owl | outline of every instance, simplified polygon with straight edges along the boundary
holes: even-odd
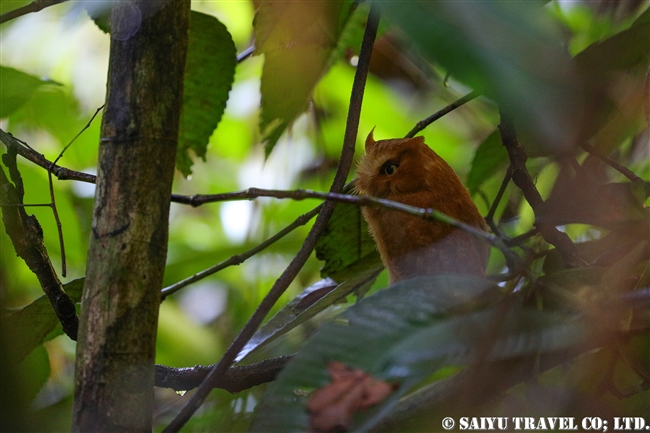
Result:
[[[422,208],[433,208],[472,226],[485,230],[486,225],[475,204],[458,176],[450,166],[425,143],[423,137],[374,141],[372,130],[365,142],[365,155],[359,160],[355,188],[357,193],[395,201]],[[481,240],[466,232],[439,221],[428,220],[399,211],[382,207],[363,207],[362,212],[378,248],[382,260],[389,272],[391,283],[416,276],[446,273],[467,274],[481,277],[485,275],[489,246]]]

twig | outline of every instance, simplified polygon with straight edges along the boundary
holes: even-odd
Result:
[[[254,52],[255,48],[253,44],[247,48],[237,55],[237,63],[240,63],[250,57],[251,57]]]
[[[495,198],[485,218],[486,222],[494,233],[499,236],[500,235],[500,231],[494,221],[494,215],[506,189],[512,177],[512,170],[509,166]]]
[[[278,279],[219,362],[212,369],[193,396],[174,419],[162,432],[166,433],[177,432],[201,405],[216,383],[224,374],[233,362],[236,356],[253,335],[262,322],[264,318],[297,274],[311,254],[317,240],[324,229],[334,209],[334,204],[329,202],[324,205],[303,245],[289,265]],[[340,162],[330,192],[340,192],[344,186],[347,177],[352,164],[362,102],[372,49],[376,35],[379,21],[379,13],[374,2],[371,7],[369,17],[361,47],[358,66],[356,71],[352,89],[345,134]]]
[[[50,199],[51,201],[49,205],[52,210],[56,225],[59,240],[61,256],[62,276],[65,278],[67,274],[66,258],[64,241],[61,223],[56,205],[53,183],[51,170],[48,170],[48,176]]]
[[[196,206],[210,202],[244,200],[248,200],[261,197],[271,197],[281,199],[301,200],[311,198],[322,199],[330,201],[355,204],[361,206],[379,206],[401,211],[427,219],[435,219],[466,231],[482,239],[500,249],[505,247],[499,238],[475,227],[464,223],[458,220],[432,208],[421,208],[390,200],[363,195],[359,196],[335,193],[328,193],[303,189],[287,191],[283,190],[271,190],[255,188],[250,188],[242,191],[210,195],[197,195],[189,197],[187,203]]]
[[[321,205],[300,216],[292,223],[268,239],[245,252],[241,254],[235,255],[224,261],[216,265],[202,271],[194,275],[162,289],[161,301],[182,288],[217,272],[227,267],[235,265],[239,265],[249,258],[263,250],[283,237],[298,227],[304,225],[319,213],[323,205]]]
[[[540,231],[536,228],[533,228],[527,232],[510,239],[506,241],[506,244],[510,246],[517,246],[522,242],[528,239],[538,233]]]
[[[67,271],[65,249],[64,239],[62,230],[62,226],[56,205],[52,175],[52,169],[61,158],[65,152],[76,140],[82,133],[88,129],[97,115],[104,108],[104,104],[96,110],[96,111],[88,122],[62,150],[58,156],[50,165],[48,169],[48,173],[49,189],[51,201],[51,205],[57,228],[61,252],[62,276],[66,278]]]
[[[498,127],[501,134],[502,141],[507,150],[509,156],[512,173],[512,179],[516,186],[522,190],[525,198],[535,213],[539,212],[544,202],[539,192],[536,188],[528,171],[526,165],[527,156],[525,150],[518,141],[514,127],[507,117],[502,112],[501,117],[501,121]],[[566,233],[561,232],[554,226],[542,221],[536,221],[536,226],[544,239],[549,243],[555,246],[568,267],[580,267],[586,264],[582,259],[575,245]]]
[[[215,384],[214,388],[220,388],[232,393],[236,393],[273,380],[291,358],[291,356],[284,356],[268,359],[257,363],[244,366],[231,367],[225,373]],[[156,364],[155,371],[155,387],[169,388],[179,391],[191,390],[199,386],[214,366],[198,366],[187,368],[175,368]]]
[[[41,154],[37,152],[25,143],[1,129],[0,130],[0,140],[7,148],[15,151],[19,155],[39,166],[50,171],[60,180],[75,180],[90,183],[95,183],[96,176],[89,174],[72,170],[59,166],[48,160]]]
[[[586,142],[580,142],[580,147],[587,152],[595,156],[605,163],[621,173],[632,182],[644,182],[644,180],[640,177],[627,168],[619,164],[604,154],[599,150],[590,144]]]
[[[24,6],[18,8],[14,10],[8,12],[0,16],[0,24],[1,24],[19,17],[30,13],[37,12],[43,9],[66,1],[67,0],[34,0],[34,1]]]
[[[440,110],[425,119],[418,122],[405,136],[405,138],[411,138],[435,121],[452,111],[479,96],[480,96],[480,92],[476,91],[473,91],[468,94],[464,96]]]

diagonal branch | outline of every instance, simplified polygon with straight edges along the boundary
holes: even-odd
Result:
[[[516,186],[522,190],[525,198],[530,205],[536,215],[539,213],[540,209],[544,202],[531,177],[526,167],[527,155],[522,145],[518,142],[515,129],[510,120],[502,113],[501,116],[501,122],[498,127],[501,134],[502,141],[507,150],[510,160],[510,165],[512,173],[512,179]],[[543,221],[537,220],[535,224],[543,238],[549,243],[555,246],[568,267],[580,267],[585,265],[575,245],[566,233],[561,232],[553,225]]]
[[[581,142],[580,147],[587,152],[593,155],[622,174],[632,182],[643,182],[643,179],[637,175],[627,168],[619,164],[607,156],[602,152],[587,142]]]
[[[161,301],[182,288],[222,270],[227,267],[240,264],[249,258],[263,250],[289,233],[299,226],[304,225],[314,217],[322,209],[321,205],[300,216],[292,223],[265,241],[243,253],[235,255],[226,260],[185,279],[163,289],[161,293]]]
[[[201,405],[216,383],[228,369],[237,355],[254,334],[272,307],[293,280],[310,255],[334,210],[334,203],[329,202],[324,205],[302,247],[289,265],[278,279],[219,362],[211,371],[199,388],[177,416],[162,432],[166,433],[177,432]],[[354,79],[351,95],[341,157],[330,191],[336,193],[342,191],[352,164],[364,91],[369,67],[370,60],[379,22],[379,13],[377,7],[373,2],[370,12],[363,39],[357,68]]]
[[[410,138],[414,137],[417,133],[423,130],[428,126],[440,118],[459,107],[481,95],[479,91],[473,91],[468,94],[462,97],[428,117],[420,121],[406,134],[404,138]]]
[[[26,5],[10,11],[0,16],[0,24],[4,23],[6,22],[31,13],[38,12],[48,7],[67,1],[68,0],[35,0],[30,3]]]
[[[61,324],[64,331],[71,339],[76,340],[79,322],[74,303],[65,292],[48,256],[43,240],[43,232],[35,216],[28,216],[22,205],[24,191],[21,177],[16,165],[16,153],[10,149],[8,154],[3,156],[3,162],[7,167],[14,184],[12,185],[2,169],[0,169],[0,185],[2,209],[2,217],[6,231],[11,240],[17,255],[21,257],[38,279],[40,284],[48,298]]]

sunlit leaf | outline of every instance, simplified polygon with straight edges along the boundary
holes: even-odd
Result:
[[[351,1],[328,0],[315,2],[309,1],[299,1],[281,2],[264,0],[256,11],[254,26],[256,54],[264,54],[264,64],[261,82],[262,104],[260,128],[268,154],[287,127],[306,109],[314,87],[324,74],[343,28],[351,13]]]
[[[62,329],[49,300],[45,294],[28,305],[19,309],[12,310],[1,320],[5,329],[11,330],[11,334],[20,337],[11,339],[10,350],[13,358],[20,361],[35,348],[47,341],[63,333]],[[84,279],[82,278],[67,283],[62,287],[74,302],[80,302]]]
[[[0,66],[0,118],[5,118],[19,108],[29,100],[35,90],[41,86],[48,84],[58,84],[50,80],[43,80],[31,75],[9,67]]]
[[[501,141],[500,135],[498,131],[493,131],[476,150],[470,171],[467,177],[467,187],[472,195],[477,192],[481,185],[500,169],[507,165],[508,161],[508,155],[506,150]]]
[[[183,109],[180,122],[179,143],[177,151],[176,166],[186,177],[191,173],[191,165],[190,150],[204,160],[209,139],[222,117],[233,81],[236,63],[236,50],[230,34],[224,25],[214,17],[192,11],[190,23],[190,38],[186,63],[183,100]],[[232,146],[236,143],[225,143],[223,145]]]

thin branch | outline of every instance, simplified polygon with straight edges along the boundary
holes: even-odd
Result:
[[[291,356],[284,356],[268,359],[257,363],[244,366],[231,367],[225,373],[214,385],[214,388],[220,388],[232,393],[236,393],[267,382],[273,381],[282,369],[291,358]],[[177,368],[160,365],[155,366],[155,387],[169,388],[179,391],[191,390],[199,386],[204,379],[215,366],[198,366],[187,368]]]
[[[252,45],[247,48],[237,55],[237,63],[240,63],[253,55],[255,49],[254,45]]]
[[[622,174],[632,182],[644,182],[644,180],[640,177],[627,168],[619,164],[615,161],[608,157],[599,150],[590,144],[586,142],[580,142],[580,147],[587,152],[595,156],[608,165]]]
[[[42,9],[67,1],[65,0],[34,0],[34,1],[26,5],[1,15],[0,18],[0,24],[1,24],[27,14],[41,11]]]
[[[48,170],[48,176],[50,199],[50,207],[52,210],[56,225],[60,247],[61,256],[62,276],[65,278],[67,274],[66,257],[65,252],[65,248],[63,235],[62,226],[56,205],[53,183],[51,170]]]
[[[520,244],[524,241],[530,238],[536,234],[540,232],[538,228],[533,228],[527,232],[510,239],[506,241],[506,244],[510,246],[517,246]]]
[[[330,201],[355,204],[361,206],[379,206],[404,212],[427,219],[435,219],[466,231],[500,249],[507,248],[499,238],[475,227],[464,223],[458,220],[432,208],[421,208],[390,200],[363,195],[359,196],[335,193],[328,193],[303,189],[289,191],[279,190],[271,190],[255,188],[250,188],[242,191],[210,195],[197,195],[188,197],[188,204],[196,206],[210,202],[244,200],[248,200],[261,197],[271,197],[281,199],[301,200],[311,198],[322,199]]]
[[[523,147],[518,141],[514,127],[508,118],[502,112],[501,117],[501,121],[498,127],[501,134],[502,141],[507,150],[509,156],[512,173],[512,179],[516,186],[522,190],[525,198],[537,216],[544,202],[531,177],[526,167],[527,155]],[[586,264],[580,255],[576,247],[567,234],[559,231],[554,225],[541,221],[536,221],[536,226],[545,241],[555,246],[568,267],[580,267]]]
[[[17,255],[21,257],[38,279],[43,291],[47,296],[58,319],[64,331],[71,339],[76,340],[77,336],[79,319],[77,315],[74,303],[64,290],[48,256],[47,250],[43,242],[43,231],[35,216],[28,216],[22,205],[24,190],[21,177],[16,164],[16,150],[9,149],[2,159],[14,184],[10,183],[3,170],[0,167],[0,190],[2,197],[2,218],[6,231],[10,238]]]
[[[440,110],[425,119],[418,122],[405,136],[405,138],[410,138],[414,137],[417,133],[423,130],[432,123],[452,111],[479,96],[480,96],[480,92],[476,91],[473,91],[468,94],[464,96]]]
[[[184,287],[209,276],[230,266],[239,265],[249,258],[263,250],[300,226],[304,225],[319,213],[323,205],[321,205],[300,216],[292,223],[268,239],[245,252],[241,254],[235,255],[224,261],[216,265],[206,269],[194,275],[162,289],[161,301],[172,294]]]
[[[485,218],[486,222],[490,227],[495,234],[500,235],[500,231],[494,221],[494,216],[505,191],[509,183],[512,178],[512,170],[510,166],[509,166],[495,198],[491,205],[487,215]]]
[[[41,154],[37,152],[26,144],[0,128],[0,140],[7,148],[15,151],[19,155],[37,165],[45,169],[50,171],[60,180],[75,180],[90,183],[95,183],[96,176],[89,174],[72,170],[59,166],[48,160]]]
[[[96,111],[88,122],[62,150],[56,159],[53,161],[48,169],[48,175],[49,189],[51,201],[51,206],[56,223],[60,246],[62,271],[62,276],[66,277],[67,272],[65,248],[62,226],[56,205],[52,174],[52,169],[63,156],[65,152],[76,140],[80,135],[90,127],[95,118],[104,107],[104,104],[96,110]]]
[[[219,362],[214,367],[188,402],[174,419],[162,432],[169,433],[179,431],[186,422],[201,405],[212,389],[232,364],[237,355],[254,334],[272,307],[293,280],[308,258],[334,210],[334,203],[325,203],[303,245],[289,265],[278,279]],[[334,193],[342,191],[352,164],[365,85],[373,46],[377,31],[379,20],[379,13],[377,7],[373,2],[370,12],[363,39],[357,68],[354,79],[351,95],[341,157],[337,171],[330,190]]]

